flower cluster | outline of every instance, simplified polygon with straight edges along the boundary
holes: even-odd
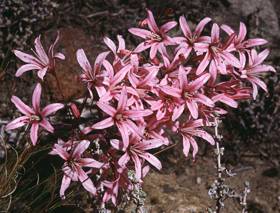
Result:
[[[63,168],[64,175],[61,186],[60,194],[64,199],[66,190],[70,185],[70,181],[79,181],[85,189],[93,195],[104,205],[111,202],[116,206],[122,195],[131,192],[134,182],[129,179],[129,173],[134,172],[137,183],[142,183],[144,177],[152,166],[160,170],[162,165],[153,149],[163,149],[175,143],[171,140],[173,135],[179,135],[182,142],[183,152],[186,157],[191,153],[194,159],[198,151],[198,141],[203,140],[214,146],[214,138],[203,127],[210,126],[216,117],[227,113],[227,107],[237,108],[239,100],[256,98],[259,87],[266,91],[266,85],[261,79],[262,74],[269,71],[275,72],[273,66],[262,64],[270,52],[266,49],[257,54],[255,47],[266,44],[266,40],[258,38],[254,39],[246,39],[246,26],[241,22],[238,34],[230,26],[213,24],[211,30],[210,37],[203,32],[206,25],[211,22],[211,18],[203,18],[192,32],[184,16],[179,18],[180,35],[172,36],[169,32],[177,27],[177,22],[171,21],[158,27],[151,11],[147,10],[148,16],[141,23],[141,28],[132,28],[128,31],[141,39],[141,43],[134,49],[127,49],[124,38],[118,34],[118,46],[109,37],[103,39],[109,50],[98,55],[92,67],[83,49],[77,50],[77,60],[82,70],[80,77],[88,89],[88,98],[92,98],[91,107],[95,109],[92,120],[88,119],[78,130],[80,134],[70,135],[67,143],[58,138],[58,143],[54,145],[50,154],[60,156],[65,162]],[[53,129],[44,117],[61,108],[61,104],[52,104],[46,107],[42,111],[38,108],[41,89],[39,84],[35,90],[33,97],[33,109],[26,106],[17,98],[13,96],[12,101],[24,115],[9,124],[6,129],[17,128],[27,123],[31,124],[31,138],[34,146],[37,140],[36,134],[39,124],[51,133]],[[35,54],[37,58],[15,50],[17,57],[29,64],[21,66],[17,73],[17,77],[25,71],[33,69],[38,70],[38,75],[42,80],[47,71],[54,71],[54,58],[64,59],[62,53],[54,54],[52,46],[47,57],[38,37],[35,43],[36,50]],[[72,103],[69,108],[73,115],[73,119],[80,119],[83,115],[84,108],[78,107]]]

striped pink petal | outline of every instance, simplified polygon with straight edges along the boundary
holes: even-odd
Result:
[[[41,67],[35,64],[24,64],[26,65],[22,65],[17,71],[15,75],[17,77],[19,77],[24,73],[31,70],[40,70],[41,68]]]
[[[173,28],[176,27],[177,23],[176,21],[171,21],[166,23],[160,27],[160,30],[165,33],[169,31]]]
[[[163,169],[162,168],[161,162],[153,155],[149,153],[146,152],[144,153],[139,154],[139,156],[148,161],[148,162],[159,170]]]
[[[99,122],[94,124],[93,126],[92,124],[91,130],[86,128],[86,129],[84,130],[86,135],[88,133],[93,129],[105,129],[110,127],[114,125],[114,121],[113,121],[112,117],[108,117],[110,118],[107,118]]]
[[[155,32],[159,32],[159,29],[155,21],[153,14],[150,10],[147,10],[148,15],[147,20],[148,25],[151,31]]]
[[[98,101],[96,105],[103,111],[112,117],[116,114],[116,109],[109,105],[109,104],[102,102]]]
[[[32,109],[24,103],[16,96],[12,96],[11,100],[15,105],[19,111],[25,115],[31,116],[29,115],[34,114],[35,114],[34,110]]]
[[[80,168],[78,170],[78,177],[84,188],[89,192],[94,195],[96,195],[96,189],[92,181],[84,171]]]
[[[42,45],[40,36],[38,36],[35,40],[35,48],[36,52],[40,59],[44,64],[45,65],[47,65],[49,63],[49,59]]]
[[[91,72],[92,70],[92,68],[83,49],[79,49],[76,53],[77,60],[79,64],[82,68],[83,70],[87,72]]]
[[[71,182],[71,178],[70,178],[66,175],[64,175],[62,181],[60,189],[60,197],[63,199],[65,199],[65,192],[69,187]]]
[[[10,130],[18,128],[23,126],[27,124],[28,122],[29,124],[29,117],[27,116],[22,116],[18,118],[17,118],[6,125],[6,130]]]
[[[33,123],[31,126],[30,132],[30,136],[32,144],[35,146],[37,142],[38,138],[38,136],[39,124],[37,123]]]
[[[48,71],[48,66],[47,66],[42,69],[38,70],[38,73],[37,74],[40,79],[43,80],[44,76],[45,76],[47,71]]]
[[[180,26],[183,33],[186,37],[190,38],[192,37],[192,33],[186,20],[184,16],[181,16],[179,19]]]
[[[79,160],[79,164],[83,167],[99,168],[103,167],[104,165],[104,163],[102,163],[91,158],[82,158]]]
[[[130,28],[128,31],[133,34],[142,38],[145,39],[152,34],[151,33],[151,32],[147,30],[138,28]]]
[[[33,93],[32,100],[33,110],[34,108],[35,112],[39,112],[40,110],[40,104],[41,92],[42,88],[40,83],[38,83],[35,88]]]
[[[54,128],[50,123],[48,120],[44,119],[42,119],[39,123],[39,125],[45,129],[49,132],[53,133],[54,132]]]
[[[205,25],[209,23],[211,20],[212,19],[208,17],[204,17],[206,18],[202,19],[196,27],[195,32],[194,30],[194,35],[197,35],[195,36],[199,37],[205,27]]]
[[[59,103],[52,103],[54,104],[50,104],[43,108],[42,113],[41,111],[42,116],[46,117],[47,116],[53,113],[54,113],[59,110],[63,108],[64,106],[63,104]]]
[[[17,50],[15,50],[13,51],[16,56],[21,60],[26,63],[39,65],[41,63],[38,63],[38,59],[37,59],[33,56],[29,54],[27,54]]]
[[[90,142],[86,140],[83,140],[79,142],[75,148],[73,152],[73,157],[75,158],[79,158],[89,146],[90,144]]]

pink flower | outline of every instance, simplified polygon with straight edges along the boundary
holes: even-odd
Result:
[[[104,79],[104,75],[101,71],[102,65],[109,52],[104,52],[98,55],[95,61],[94,67],[93,70],[87,58],[83,49],[79,49],[76,54],[77,60],[79,64],[83,70],[83,72],[80,76],[83,82],[87,83],[87,87],[91,97],[93,97],[92,88],[93,87],[95,88],[100,98],[105,92],[105,89],[102,83],[103,83]]]
[[[234,47],[237,51],[242,52],[248,48],[249,48],[266,44],[267,42],[267,40],[259,38],[257,38],[245,40],[247,33],[247,29],[244,23],[240,22],[239,31],[238,35],[235,35],[234,42],[233,41]],[[222,25],[221,28],[230,36],[235,33],[233,29],[227,25]]]
[[[197,143],[194,138],[194,136],[199,137],[207,141],[212,145],[216,144],[212,136],[208,133],[200,128],[204,126],[203,124],[203,120],[201,119],[197,119],[199,120],[188,120],[188,121],[184,123],[179,125],[179,122],[178,122],[174,125],[178,126],[174,129],[177,129],[177,132],[180,133],[183,138],[183,151],[186,157],[187,157],[190,149],[190,146],[192,146],[193,150],[192,154],[194,159],[198,151],[198,147]]]
[[[150,105],[150,109],[153,111],[156,111],[156,118],[159,122],[159,120],[164,120],[166,116],[168,116],[173,113],[175,107],[179,104],[180,104],[180,91],[178,88],[169,86],[170,85],[163,85],[159,87],[157,93],[157,97],[154,101],[153,99],[151,100],[147,99],[146,102]]]
[[[20,117],[7,124],[6,129],[6,130],[10,130],[18,128],[23,126],[27,124],[27,125],[31,125],[30,136],[33,145],[36,145],[38,138],[38,134],[39,126],[40,126],[45,129],[49,132],[53,133],[54,129],[47,119],[47,117],[51,114],[64,107],[64,105],[59,103],[55,103],[48,105],[41,110],[40,107],[41,89],[41,85],[38,83],[33,93],[32,102],[32,108],[28,106],[24,103],[17,97],[16,96],[12,96],[11,100],[15,105],[19,111],[24,115]]]
[[[65,56],[61,53],[54,53],[54,48],[57,43],[59,39],[59,33],[54,43],[49,47],[48,53],[46,53],[41,43],[40,36],[35,39],[35,52],[33,49],[33,52],[35,56],[30,55],[17,50],[13,51],[16,56],[21,60],[27,64],[23,65],[18,69],[16,73],[16,77],[20,76],[24,73],[31,70],[37,70],[38,72],[38,77],[43,80],[44,76],[45,76],[46,72],[54,72],[55,66],[55,59],[65,60]]]
[[[107,203],[111,200],[114,205],[116,206],[117,204],[117,200],[120,189],[122,189],[129,192],[132,187],[132,183],[131,185],[129,178],[128,180],[128,172],[127,168],[122,168],[120,167],[116,169],[117,177],[115,180],[111,181],[106,180],[101,183],[101,185],[107,188],[107,191],[106,189],[102,199],[102,203]]]
[[[213,90],[210,92],[212,96],[213,95],[211,99],[215,102],[219,101],[231,107],[236,108],[237,108],[238,104],[236,100],[240,100],[249,99],[251,95],[250,88],[246,87],[242,88],[239,81],[235,80],[230,80],[232,81],[227,81],[216,84],[213,88],[209,88],[209,90]]]
[[[110,116],[110,117],[103,120],[97,123],[90,127],[88,127],[83,130],[84,134],[88,133],[94,129],[105,129],[114,125],[116,125],[122,137],[123,143],[123,148],[127,148],[129,144],[129,130],[134,133],[139,135],[141,133],[140,132],[137,126],[133,121],[134,120],[138,120],[145,116],[149,116],[152,112],[149,110],[132,110],[128,109],[127,102],[127,92],[126,87],[123,87],[118,103],[117,109],[114,108],[108,104],[103,102],[99,102],[98,101],[97,106],[107,114]]]
[[[173,38],[179,45],[180,48],[185,48],[187,52],[190,52],[193,48],[195,49],[197,42],[199,46],[200,45],[203,45],[203,43],[209,43],[210,41],[210,37],[208,36],[201,36],[201,34],[206,24],[207,24],[212,20],[208,17],[202,19],[196,27],[193,33],[191,30],[184,16],[181,16],[179,20],[180,26],[182,31],[184,35],[184,37],[179,37]]]
[[[178,24],[174,21],[170,21],[163,25],[159,28],[156,23],[154,19],[154,17],[151,11],[147,9],[148,16],[146,20],[150,31],[144,29],[138,28],[131,28],[130,27],[129,32],[144,39],[145,39],[145,41],[139,44],[133,52],[138,53],[150,48],[150,57],[151,59],[155,58],[156,55],[159,50],[161,53],[166,55],[166,46],[175,44],[173,40],[166,33],[176,26]]]
[[[146,150],[157,148],[163,145],[163,141],[158,139],[142,140],[138,137],[132,134],[131,137],[129,146],[125,149],[123,148],[122,143],[118,140],[115,139],[111,140],[111,144],[114,148],[118,150],[125,151],[125,152],[119,160],[118,163],[121,167],[126,167],[126,164],[130,161],[128,160],[132,160],[135,166],[136,177],[139,181],[140,180],[142,176],[142,164],[144,160],[148,161],[148,162],[159,170],[162,168],[161,162],[153,155],[147,152]]]
[[[200,48],[197,44],[196,47],[198,49],[202,52],[206,51],[205,55],[203,59],[200,63],[197,69],[196,74],[199,75],[204,72],[204,71],[210,63],[209,71],[210,75],[211,73],[212,81],[215,81],[217,76],[217,71],[218,71],[222,74],[227,74],[227,65],[230,65],[234,67],[238,68],[242,65],[240,65],[240,61],[231,53],[226,49],[230,46],[232,39],[233,41],[233,37],[228,38],[228,41],[224,44],[221,43],[220,38],[220,30],[218,25],[214,23],[211,32],[211,42],[206,47],[204,43]]]
[[[267,92],[267,87],[266,85],[259,77],[262,72],[266,72],[270,71],[275,72],[277,71],[271,66],[262,64],[269,54],[269,50],[268,49],[264,50],[258,54],[257,54],[256,50],[253,49],[248,56],[249,56],[248,64],[246,66],[246,59],[245,55],[241,55],[241,62],[242,66],[239,71],[240,72],[240,76],[242,79],[246,79],[252,84],[253,88],[253,97],[255,100],[258,93],[257,85],[258,86],[260,87]]]
[[[175,121],[183,112],[186,106],[187,106],[188,109],[191,115],[194,119],[198,119],[198,103],[204,104],[205,105],[209,107],[214,107],[214,104],[212,100],[206,96],[201,92],[200,91],[202,87],[206,84],[210,77],[210,74],[207,73],[201,76],[190,82],[188,82],[187,77],[187,75],[182,66],[179,69],[179,86],[181,97],[183,103],[174,109],[172,120]]]
[[[114,65],[120,63],[122,63],[122,59],[123,60],[130,56],[131,52],[131,51],[126,49],[125,41],[121,35],[118,35],[117,37],[119,45],[118,44],[118,49],[117,47],[113,41],[110,38],[106,37],[104,38],[104,42],[109,48],[111,50],[115,57],[114,61]]]
[[[99,101],[107,102],[117,95],[118,95],[122,87],[121,86],[122,81],[124,81],[126,77],[127,73],[128,73],[132,66],[129,64],[122,66],[117,66],[116,64],[112,66],[109,61],[106,60],[105,59],[103,64],[105,69],[106,75],[103,82],[104,87],[106,87],[106,91],[100,96],[100,100]],[[129,87],[127,87],[128,92],[131,92],[137,94],[135,90]]]
[[[96,196],[96,189],[92,181],[88,176],[86,172],[81,167],[96,168],[102,168],[105,164],[95,160],[91,158],[82,158],[82,154],[89,148],[90,142],[86,140],[78,141],[69,141],[65,144],[62,140],[58,140],[58,144],[55,144],[52,150],[49,154],[54,155],[59,155],[62,159],[66,161],[63,166],[62,171],[63,169],[64,174],[61,185],[60,191],[60,195],[64,200],[65,196],[65,191],[70,185],[71,181],[80,181],[85,189],[92,194]]]

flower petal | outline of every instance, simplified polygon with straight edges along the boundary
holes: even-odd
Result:
[[[190,112],[190,113],[194,119],[197,119],[198,117],[198,106],[196,102],[192,101],[188,102],[190,101],[186,102],[188,108]]]
[[[89,147],[90,143],[88,140],[84,140],[80,141],[74,149],[73,153],[73,157],[76,158],[80,158],[80,157],[87,148]]]
[[[79,64],[82,68],[83,70],[87,72],[91,72],[92,70],[92,68],[83,49],[78,49],[80,50],[77,50],[76,54],[77,60]]]
[[[84,188],[89,192],[94,195],[96,195],[96,189],[92,181],[84,171],[80,168],[78,170],[78,175],[79,173],[78,177]]]
[[[179,19],[180,26],[183,33],[185,37],[190,38],[192,37],[192,33],[186,20],[184,16],[181,16]]]
[[[145,152],[145,153],[142,154],[142,153],[138,155],[146,160],[155,167],[159,170],[163,169],[162,168],[161,162],[153,155],[149,153]]]
[[[29,54],[27,54],[17,50],[15,50],[13,51],[16,56],[21,60],[26,63],[39,65],[38,60],[38,59],[33,56]]]
[[[38,135],[39,125],[38,123],[33,123],[31,127],[30,134],[31,141],[34,146],[36,145],[38,139]]]
[[[96,105],[103,111],[112,117],[116,114],[116,109],[109,105],[109,104],[102,102],[98,101]]]
[[[40,36],[38,36],[35,40],[35,48],[36,52],[38,55],[40,59],[44,64],[45,65],[47,65],[49,63],[49,59],[42,45]]]
[[[124,154],[124,156],[123,154],[119,160],[118,159],[118,163],[121,167],[125,167],[128,162],[130,159],[130,157],[126,151]]]
[[[116,54],[116,50],[117,51],[115,43],[109,38],[107,37],[106,36],[103,40],[104,42],[114,54]]]
[[[27,124],[28,122],[29,124],[29,117],[27,116],[22,116],[20,117],[19,117],[7,124],[5,129],[8,130],[10,130],[18,128],[23,126]]]
[[[107,118],[99,122],[94,124],[91,128],[92,129],[105,129],[114,125],[114,121],[113,121],[112,117],[108,117],[110,118]],[[86,134],[89,132],[85,133]]]
[[[44,67],[43,69],[38,70],[38,73],[37,74],[40,79],[43,80],[44,76],[45,76],[47,71],[48,71],[48,67]]]
[[[68,187],[69,187],[71,182],[71,178],[67,177],[69,176],[64,175],[62,181],[60,189],[60,197],[63,199],[65,199],[65,192]]]
[[[148,16],[146,20],[147,20],[147,23],[150,30],[154,32],[159,32],[159,29],[155,21],[153,14],[150,10],[147,9]]]
[[[116,123],[116,124],[121,135],[123,144],[120,145],[121,149],[126,150],[127,146],[128,148],[129,142],[129,136],[128,127],[124,124],[120,122]]]
[[[119,112],[124,111],[127,105],[127,91],[126,87],[123,87],[122,89],[118,103],[117,110]]]
[[[34,108],[35,112],[39,112],[40,110],[40,104],[41,92],[42,88],[40,83],[38,83],[35,88],[33,93],[32,100],[33,110]]]
[[[208,17],[204,17],[206,18],[202,19],[196,27],[196,28],[194,32],[194,36],[195,34],[198,38],[205,27],[205,25],[209,23],[211,20],[212,19]]]
[[[35,64],[24,64],[26,65],[22,65],[17,71],[15,75],[17,77],[19,77],[24,73],[31,70],[40,70],[41,68],[41,67]]]
[[[24,103],[16,96],[12,96],[11,100],[15,105],[19,111],[25,115],[31,116],[29,115],[34,114],[35,114],[34,110],[32,109]]]
[[[151,33],[151,32],[147,30],[139,28],[130,28],[128,31],[133,34],[140,37],[145,39],[152,34]]]
[[[143,150],[148,150],[160,147],[161,146],[164,144],[164,141],[160,139],[151,139],[149,140],[144,140],[139,143],[139,147],[140,145]]]
[[[175,21],[171,21],[166,23],[160,27],[160,30],[165,33],[169,31],[177,25],[177,22]]]
[[[39,124],[39,125],[45,129],[49,132],[53,133],[54,132],[54,128],[50,123],[48,120],[44,119],[42,119]]]
[[[63,104],[59,103],[52,103],[54,104],[50,104],[45,107],[44,108],[41,113],[43,117],[44,116],[45,117],[53,113],[54,113],[59,110],[63,108],[64,106]]]
[[[91,158],[81,158],[79,161],[80,165],[83,167],[99,168],[102,168],[105,164],[95,160]]]

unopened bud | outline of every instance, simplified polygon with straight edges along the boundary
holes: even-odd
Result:
[[[71,103],[70,105],[71,111],[75,118],[80,118],[80,114],[81,115],[79,110],[76,104],[75,103]]]

